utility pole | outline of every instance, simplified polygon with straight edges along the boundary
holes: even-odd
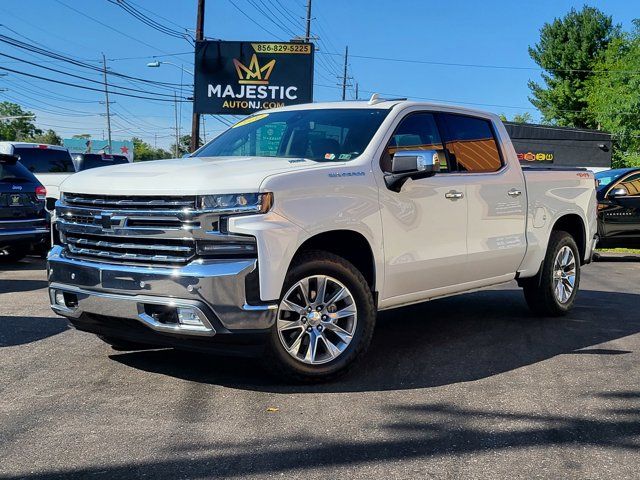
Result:
[[[110,154],[112,151],[112,137],[111,132],[110,111],[110,107],[108,87],[107,78],[107,72],[106,59],[104,53],[102,54],[103,60],[103,68],[104,86],[106,109],[107,124],[108,138],[108,150]]]
[[[307,0],[307,4],[306,9],[307,12],[306,17],[306,25],[305,38],[305,42],[309,43],[311,38],[311,18],[312,4],[312,0]]]
[[[357,81],[355,84],[355,100],[359,100],[359,84]]]
[[[174,91],[174,102],[175,124],[175,129],[176,141],[174,150],[175,154],[175,158],[179,158],[180,157],[179,152],[179,138],[178,115],[178,107],[177,96],[175,90]]]
[[[199,118],[199,114],[195,112],[195,90],[194,92],[192,123],[192,127],[190,147],[190,152],[195,151],[199,146],[200,123]],[[204,26],[205,0],[198,0],[196,30],[196,42],[204,40],[204,34],[203,30]]]
[[[203,140],[206,145],[207,142],[206,128],[205,119],[205,115],[202,115],[202,126],[203,136]]]
[[[346,90],[348,78],[347,74],[348,60],[348,46],[345,47],[344,65],[344,69],[342,87],[342,101],[346,101]]]

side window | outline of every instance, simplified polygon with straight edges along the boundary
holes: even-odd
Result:
[[[432,113],[413,113],[405,117],[399,124],[390,140],[382,160],[381,165],[383,171],[390,171],[391,165],[391,158],[394,153],[401,150],[419,150],[444,149],[434,116]],[[441,172],[448,172],[449,168],[447,164],[441,164],[440,168]]]
[[[500,169],[503,165],[490,121],[484,119],[453,114],[445,114],[441,115],[445,119],[447,132],[445,141],[451,157],[457,165],[457,170],[461,172],[494,172]]]
[[[625,188],[629,196],[640,197],[640,174],[636,174],[628,177],[614,187],[615,188]]]

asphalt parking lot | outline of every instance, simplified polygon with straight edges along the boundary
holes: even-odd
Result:
[[[382,314],[370,353],[350,375],[336,382],[312,387],[284,385],[265,375],[257,362],[170,351],[116,352],[94,336],[72,330],[49,310],[43,261],[32,259],[0,273],[0,478],[266,478],[623,478],[638,478],[640,443],[640,257],[608,257],[583,269],[582,288],[575,311],[564,319],[532,318],[515,284]]]

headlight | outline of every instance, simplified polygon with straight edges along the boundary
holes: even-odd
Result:
[[[200,196],[199,203],[201,209],[218,213],[266,213],[271,208],[273,201],[273,194],[269,192],[267,193],[246,193],[236,194],[208,195]]]

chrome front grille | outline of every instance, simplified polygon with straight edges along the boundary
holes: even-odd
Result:
[[[145,196],[112,196],[81,194],[76,194],[70,193],[64,195],[64,203],[70,206],[89,207],[96,207],[106,209],[146,210],[179,209],[196,209],[196,196],[167,197]]]
[[[183,265],[196,257],[196,237],[205,233],[212,234],[213,224],[217,219],[196,210],[196,196],[163,197],[141,196],[112,196],[65,193],[62,200],[56,207],[57,225],[66,255],[73,258],[83,258],[89,260],[106,260],[110,262],[121,263],[160,265]],[[204,218],[209,228],[205,229],[203,223]]]

